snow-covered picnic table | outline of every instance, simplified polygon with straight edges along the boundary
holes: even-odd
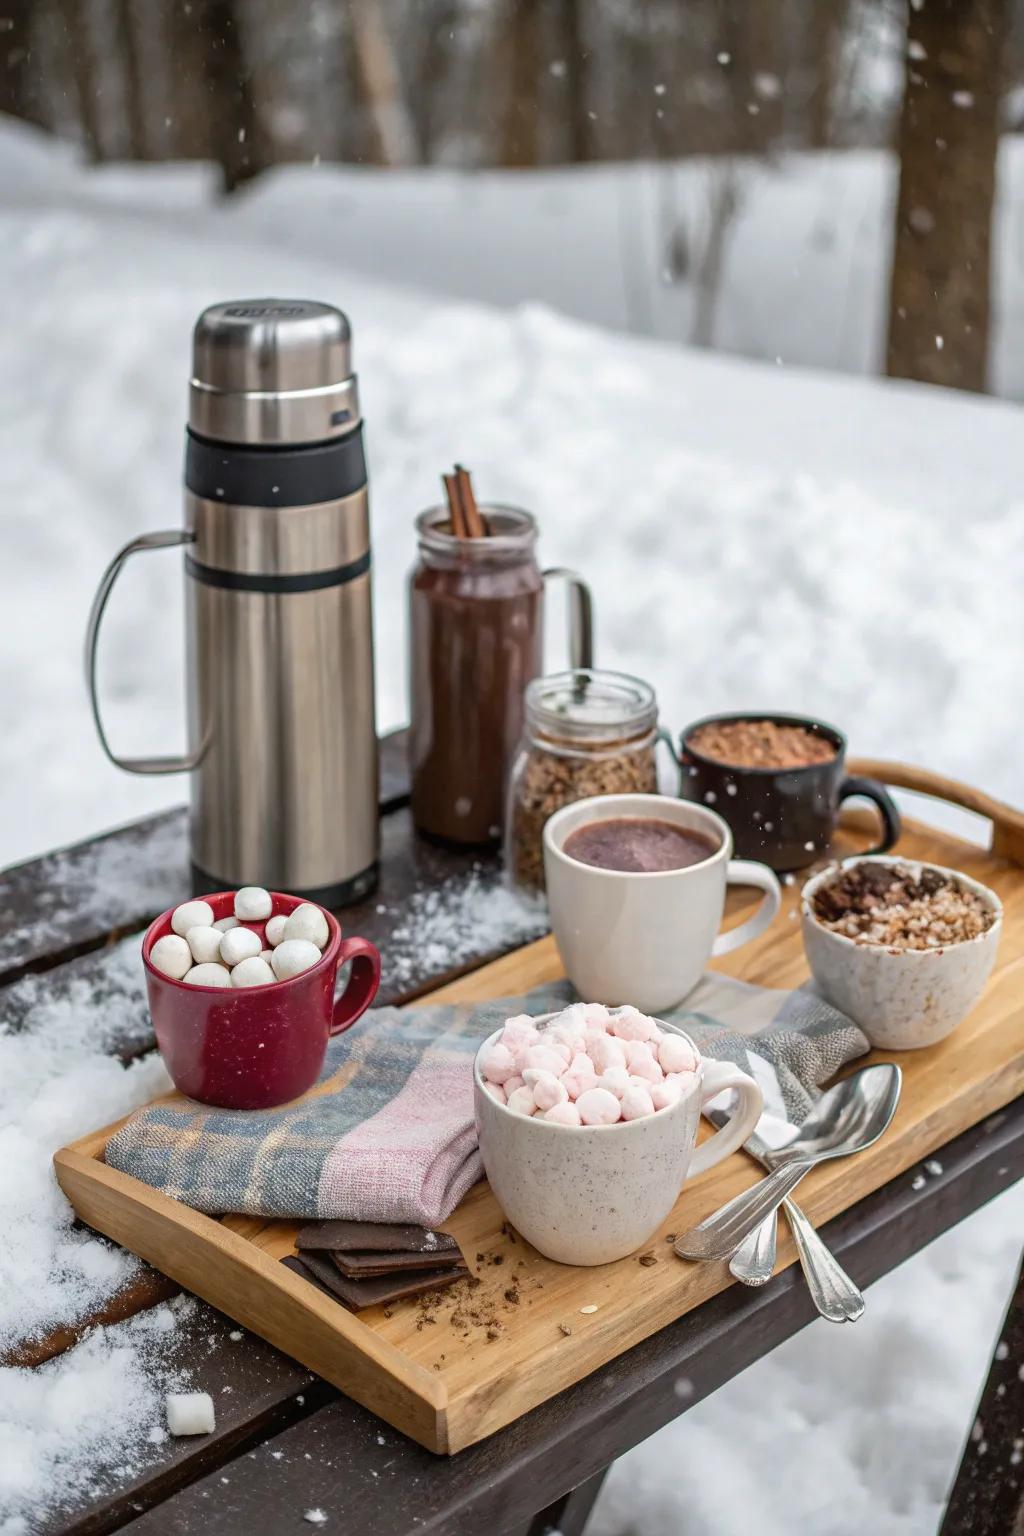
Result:
[[[300,1530],[304,1520],[375,1536],[476,1531],[580,1533],[609,1463],[801,1329],[815,1314],[797,1267],[758,1292],[735,1286],[493,1437],[452,1458],[433,1456],[195,1298],[182,1297],[160,1276],[41,1210],[36,1255],[28,1234],[11,1300],[36,1325],[34,1338],[5,1337],[7,1363],[55,1357],[30,1379],[49,1393],[52,1434],[67,1436],[55,1486],[41,1488],[32,1515],[3,1529],[68,1536],[132,1525],[142,1536]],[[35,1058],[60,1049],[76,1052],[75,1029],[100,1029],[112,1077],[144,1072],[159,1086],[137,956],[137,930],[155,911],[187,890],[183,813],[173,812],[14,869],[0,877],[0,911],[19,922],[18,945],[0,950],[0,1005],[9,1024],[31,1017],[23,1065],[27,1087]],[[406,802],[401,737],[384,743],[382,885],[348,920],[399,960],[387,990],[391,1000],[406,998],[525,940],[531,930],[508,922],[496,859],[443,852],[415,838]],[[1019,1102],[941,1149],[941,1177],[900,1177],[829,1224],[823,1235],[861,1286],[870,1283],[1024,1174],[1024,1102]],[[160,1389],[178,1381],[211,1391],[216,1403],[217,1431],[199,1440],[170,1440],[161,1427]],[[98,1125],[117,1111],[104,1071],[94,1063],[67,1091],[92,1092],[91,1115]],[[54,1134],[73,1111],[57,1102],[39,1101],[40,1134]],[[30,1165],[7,1156],[4,1173],[28,1179],[27,1198],[53,1205],[32,1182]],[[0,1482],[29,1484],[34,1467],[10,1460]],[[467,918],[467,893],[492,922],[475,924]],[[80,1410],[83,1395],[93,1398],[94,1440]],[[93,1321],[130,1319],[89,1336]],[[120,1438],[112,1443],[101,1427],[117,1419]],[[46,1455],[26,1432],[23,1454]],[[8,1434],[5,1453],[16,1458],[18,1443]]]

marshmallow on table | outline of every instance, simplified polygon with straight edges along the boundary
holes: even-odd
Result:
[[[222,962],[229,967],[234,966],[247,959],[259,956],[263,946],[259,936],[253,930],[240,926],[225,933],[220,936],[220,957]]]
[[[310,903],[304,903],[287,916],[283,932],[284,940],[303,940],[313,943],[321,950],[326,947],[329,939],[329,928],[324,914],[320,908]]]
[[[155,942],[150,952],[150,961],[155,968],[164,974],[178,980],[183,979],[194,963],[194,957],[186,939],[177,934],[170,934],[162,937]]]
[[[234,966],[230,974],[232,986],[238,988],[242,987],[259,986],[275,983],[277,978],[270,964],[259,956],[249,956]]]
[[[193,900],[180,905],[172,912],[171,925],[173,931],[184,938],[192,926],[211,926],[215,920],[213,910],[207,901]]]
[[[236,893],[234,899],[234,915],[241,921],[261,921],[270,917],[272,910],[272,900],[268,891],[263,888],[254,886],[243,886]]]
[[[274,949],[285,937],[284,930],[287,919],[287,914],[278,914],[269,918],[265,925],[264,935],[267,946]]]
[[[318,947],[311,942],[300,939],[287,939],[273,949],[272,966],[278,979],[283,980],[298,974],[317,964],[321,958],[321,953]]]
[[[231,973],[227,967],[221,964],[211,963],[202,963],[192,967],[182,979],[186,984],[193,985],[231,987]]]
[[[212,1433],[215,1428],[215,1414],[213,1400],[207,1392],[167,1394],[165,1402],[168,1430],[174,1436],[186,1436]]]
[[[220,958],[220,945],[224,934],[213,925],[195,925],[188,930],[186,941],[196,963],[217,962]]]

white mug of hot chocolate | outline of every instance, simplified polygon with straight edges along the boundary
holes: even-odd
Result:
[[[549,818],[544,830],[545,875],[551,923],[565,971],[580,996],[612,1005],[631,1003],[649,1014],[679,1004],[698,982],[709,959],[732,951],[756,938],[773,921],[782,900],[778,879],[766,865],[731,858],[733,836],[724,820],[706,807],[656,794],[626,794],[588,798],[565,807]],[[608,869],[579,861],[564,850],[566,842],[577,830],[592,823],[624,819],[654,819],[708,841],[708,856],[695,863],[653,871]],[[765,893],[755,915],[732,929],[720,933],[727,885],[753,885]]]

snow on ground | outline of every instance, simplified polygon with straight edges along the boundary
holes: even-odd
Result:
[[[1021,800],[1024,750],[1015,721],[1024,543],[1016,409],[991,400],[754,365],[605,332],[535,303],[502,311],[485,302],[532,294],[580,304],[598,284],[602,237],[603,172],[537,178],[528,198],[524,178],[371,179],[354,173],[284,173],[227,208],[209,205],[209,176],[197,168],[80,170],[66,152],[5,128],[0,139],[0,319],[7,346],[0,396],[0,591],[9,643],[0,654],[0,862],[25,856],[185,797],[184,782],[130,779],[106,764],[95,741],[80,678],[80,637],[102,565],[134,533],[178,524],[189,327],[200,307],[218,298],[275,292],[325,297],[350,311],[367,421],[372,480],[380,722],[405,718],[403,579],[413,557],[412,515],[437,496],[439,469],[457,457],[471,463],[482,495],[531,506],[542,521],[544,561],[578,565],[596,589],[599,661],[649,677],[673,728],[716,706],[811,709],[846,726],[858,751],[919,759]],[[827,1536],[869,1525],[881,1536],[931,1531],[1009,1283],[1024,1203],[1015,1191],[871,1292],[866,1320],[851,1331],[816,1325],[620,1464],[598,1509],[600,1536],[660,1536],[686,1523],[698,1536],[738,1536],[757,1507],[761,1526]],[[50,1216],[41,1254],[57,1243],[71,1291],[112,1260],[72,1238],[45,1169],[49,1148],[95,1120],[98,1097],[111,1115],[151,1092],[150,1063],[126,1073],[103,1058],[103,1020],[83,1013],[53,1017],[42,998],[26,1033],[0,1035],[0,1131]],[[112,737],[123,751],[169,751],[181,737],[180,565],[166,554],[130,566],[110,608],[102,672]],[[31,1385],[0,1377],[0,1419],[55,1491],[80,1486],[43,1410],[21,1411]],[[774,306],[801,307],[805,287],[770,290],[786,231],[782,224],[751,270],[750,313],[767,326]],[[469,281],[445,242],[464,203],[479,234],[471,303],[435,296]],[[844,176],[868,175],[853,157],[836,167],[785,166],[771,175],[821,187],[842,204]],[[56,1402],[85,1390],[96,1360],[84,1346],[47,1371]],[[101,1416],[106,1457],[128,1459],[135,1429],[108,1394]],[[131,1328],[115,1344],[124,1371],[152,1380]],[[31,1495],[0,1484],[0,1511],[32,1513]],[[715,1468],[719,1489],[713,1508],[691,1468]],[[560,626],[551,624],[551,660],[564,653]],[[15,1210],[22,1194],[6,1182],[0,1200]]]

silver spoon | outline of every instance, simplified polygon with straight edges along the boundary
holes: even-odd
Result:
[[[838,1323],[857,1320],[865,1311],[864,1297],[853,1280],[848,1276],[796,1203],[787,1197],[781,1204],[792,1231],[807,1284],[818,1312],[826,1319]],[[730,1273],[742,1283],[754,1287],[762,1285],[772,1277],[776,1260],[777,1213],[773,1213],[742,1242],[729,1262]],[[744,1148],[770,1171],[774,1166],[774,1149],[755,1133],[744,1144]]]
[[[866,1149],[884,1132],[891,1120],[900,1096],[901,1074],[896,1064],[884,1063],[864,1069],[829,1089],[818,1101],[801,1128],[798,1144],[785,1145],[774,1156],[775,1170],[751,1190],[742,1193],[675,1241],[675,1250],[681,1257],[695,1259],[724,1259],[730,1257],[745,1238],[789,1196],[801,1178],[815,1163]]]

